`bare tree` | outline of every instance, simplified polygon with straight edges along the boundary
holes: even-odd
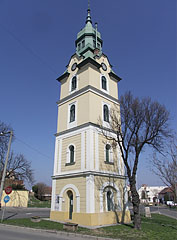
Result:
[[[12,151],[9,157],[7,167],[5,179],[9,179],[13,177],[12,176],[17,180],[26,180],[28,183],[33,184],[33,171],[31,167],[31,163],[28,161],[26,159],[23,154],[14,154],[14,152]],[[1,178],[2,172],[4,168],[5,159],[7,151],[8,144],[9,138],[7,135],[3,135],[1,136],[0,137],[0,180]],[[1,121],[0,123],[0,132],[8,132],[12,130],[13,129]]]
[[[156,156],[158,155],[156,154],[154,154],[152,160],[152,170],[156,175],[160,177],[160,179],[165,183],[163,184],[168,185],[174,194],[174,199],[176,203],[177,199],[177,143],[175,142],[175,138],[171,141],[168,147],[168,149],[165,155]]]
[[[141,222],[139,208],[139,204],[140,202],[138,193],[136,187],[136,175],[138,164],[140,157],[140,153],[144,150],[145,146],[149,146],[156,150],[156,151],[161,152],[163,149],[164,140],[169,136],[168,123],[169,117],[169,113],[164,106],[157,102],[153,102],[150,98],[145,98],[141,99],[137,98],[134,98],[130,92],[129,92],[120,98],[120,105],[115,105],[110,111],[110,118],[109,125],[106,129],[103,125],[99,126],[102,128],[102,133],[108,140],[112,140],[117,143],[120,149],[121,155],[125,165],[130,185],[130,189],[132,197],[133,210],[134,216],[134,228],[141,229]]]

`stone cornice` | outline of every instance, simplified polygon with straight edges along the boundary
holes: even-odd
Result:
[[[82,94],[86,92],[87,91],[91,91],[96,93],[97,94],[98,94],[104,98],[106,98],[110,100],[111,101],[116,102],[114,103],[119,103],[119,100],[104,92],[99,89],[96,88],[90,85],[89,85],[85,87],[62,99],[57,102],[57,104],[61,105],[62,104],[68,101],[69,101],[73,98],[77,97]]]
[[[52,179],[70,178],[77,177],[82,177],[91,175],[96,176],[109,177],[121,179],[125,179],[128,177],[126,176],[120,175],[116,173],[110,173],[98,171],[84,171],[82,172],[83,171],[75,173],[71,172],[73,173],[69,173],[63,174],[63,173],[59,175],[52,176]]]

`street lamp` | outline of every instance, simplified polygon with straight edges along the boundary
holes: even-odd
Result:
[[[5,162],[3,173],[1,181],[0,192],[0,204],[1,202],[1,201],[3,190],[5,178],[7,165],[8,161],[9,154],[10,150],[11,144],[13,133],[13,131],[11,131],[4,133],[5,132],[1,132],[0,135],[0,136],[4,136],[5,135],[10,134],[9,144],[8,145],[8,149]]]

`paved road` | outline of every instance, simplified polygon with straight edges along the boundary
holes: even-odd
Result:
[[[8,219],[25,218],[31,218],[33,216],[38,216],[44,218],[49,218],[50,214],[50,209],[48,208],[14,208],[9,208],[11,207],[5,209],[4,219]],[[0,212],[0,220],[2,215],[3,209],[3,207]]]
[[[151,213],[159,213],[166,216],[176,219],[177,219],[177,211],[173,210],[174,209],[169,209],[169,207],[165,206],[150,206],[150,209]],[[143,214],[145,213],[145,209],[144,205],[140,204],[140,213]],[[131,213],[133,212],[132,208],[133,208],[131,204],[129,207]]]
[[[177,211],[176,211],[172,209],[168,209],[170,208],[163,206],[165,207],[161,206],[163,207],[159,206],[161,207],[155,206],[151,207],[150,206],[151,213],[159,213],[163,215],[168,216],[172,218],[177,219]]]
[[[82,240],[91,239],[90,237],[88,238],[85,236],[78,236],[80,235],[75,236],[75,235],[71,233],[72,234],[67,233],[69,234],[58,232],[60,233],[54,232],[50,232],[38,230],[36,230],[24,228],[13,227],[13,226],[0,225],[0,239],[3,240],[50,240],[48,239],[53,240]]]
[[[100,237],[99,238],[95,236],[83,235],[75,233],[71,233],[61,232],[50,231],[35,229],[24,228],[12,226],[8,226],[6,225],[0,224],[0,240],[99,240],[119,240],[121,239],[116,239]]]

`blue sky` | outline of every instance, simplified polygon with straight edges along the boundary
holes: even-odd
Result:
[[[51,185],[51,177],[53,170],[54,147],[57,119],[57,107],[56,103],[59,99],[59,84],[55,79],[63,73],[70,58],[75,52],[75,42],[77,34],[85,24],[87,5],[87,0],[29,0],[0,0],[0,120],[14,127],[16,139],[11,146],[16,153],[23,153],[32,164],[37,182],[41,181]],[[91,14],[93,23],[98,22],[98,29],[101,33],[103,41],[103,51],[108,57],[115,72],[123,79],[119,84],[119,96],[130,89],[134,95],[139,97],[148,96],[166,106],[171,113],[170,127],[177,131],[177,117],[176,113],[177,105],[176,91],[177,89],[176,66],[176,0],[91,0]],[[138,184],[158,185],[162,183],[148,169],[148,154],[143,153],[138,172]]]

